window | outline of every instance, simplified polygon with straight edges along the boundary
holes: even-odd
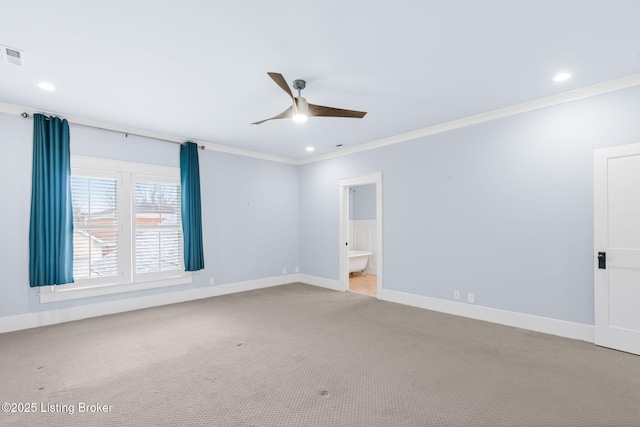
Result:
[[[181,220],[180,215],[180,186],[175,183],[154,182],[150,181],[136,181],[134,185],[135,233],[135,275],[140,277],[154,273],[158,273],[183,270],[183,260]]]
[[[81,281],[85,279],[113,278],[119,276],[119,245],[118,232],[119,228],[118,195],[119,181],[113,178],[72,175],[71,182],[74,233],[73,238],[74,261],[73,266],[73,276],[75,281]]]
[[[41,288],[40,296],[41,302],[46,302],[131,291],[187,283],[191,281],[191,273],[184,272],[180,196],[179,168],[165,167],[77,157],[72,156],[71,184],[74,225],[74,284]]]

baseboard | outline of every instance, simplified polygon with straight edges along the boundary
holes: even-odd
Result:
[[[328,279],[304,274],[299,274],[299,281],[303,283],[311,285],[325,288],[338,291],[343,291],[343,288],[341,282],[337,280]]]
[[[4,317],[0,318],[0,333],[15,331],[88,318],[212,297],[264,288],[297,282],[339,291],[343,290],[340,281],[302,274],[286,275],[174,292],[110,302],[85,305],[75,307]],[[594,326],[588,325],[520,313],[411,294],[390,290],[383,290],[379,296],[380,300],[392,302],[514,327],[590,342],[594,342]]]
[[[206,298],[264,288],[286,284],[300,281],[299,274],[286,275],[200,288],[174,292],[168,292],[156,295],[125,299],[117,301],[84,305],[69,308],[44,311],[4,317],[0,317],[0,333],[8,332],[38,327],[112,314]]]
[[[465,317],[549,334],[594,343],[595,326],[531,315],[459,302],[445,300],[390,290],[383,290],[377,299]],[[342,284],[338,281],[309,275],[299,274],[299,282],[334,290],[342,291]]]
[[[452,301],[445,300],[390,290],[383,290],[379,299],[411,306],[470,318],[549,334],[594,343],[594,326],[509,311]]]

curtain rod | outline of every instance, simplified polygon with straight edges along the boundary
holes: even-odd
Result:
[[[69,120],[69,122],[83,126],[91,127],[93,128],[112,131],[121,133],[125,135],[126,139],[130,133],[125,131],[121,131],[116,129],[104,127],[83,123],[81,123]],[[145,137],[156,139],[168,142],[176,143],[182,145],[186,143],[163,138],[154,136],[147,135],[136,133],[132,133],[132,134]],[[23,111],[20,115],[24,118],[28,118],[34,115]],[[205,145],[199,145],[199,148],[203,150],[206,148]],[[43,114],[46,120],[49,120],[49,117]]]

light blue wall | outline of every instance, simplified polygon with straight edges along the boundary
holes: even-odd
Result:
[[[0,286],[0,317],[15,314],[28,312],[32,293],[29,287],[28,264],[29,251],[28,247],[31,180],[32,131],[33,121],[0,113],[0,196],[3,206],[0,210],[0,223],[2,227],[0,242],[0,269],[1,273]]]
[[[200,151],[201,188],[203,204],[203,231],[206,269],[193,274],[193,283],[189,285],[40,305],[37,290],[28,287],[28,242],[30,203],[32,120],[0,113],[0,195],[6,206],[0,210],[0,223],[4,226],[0,243],[0,257],[2,276],[0,283],[0,317],[123,299],[208,286],[209,277],[215,277],[216,285],[282,275],[282,267],[292,273],[298,264],[298,167],[210,151]],[[71,125],[71,150],[74,155],[179,167],[179,145],[135,136],[126,137],[119,133]]]
[[[217,283],[231,283],[281,275],[284,267],[288,273],[293,273],[298,265],[298,170],[296,166],[209,151],[204,151],[201,169],[202,202],[207,221],[205,240],[205,254]]]
[[[207,286],[212,275],[219,284],[276,276],[285,268],[290,272],[299,264],[301,273],[338,280],[338,179],[382,170],[383,176],[384,288],[449,300],[453,289],[475,292],[477,305],[593,325],[593,218],[592,161],[593,149],[640,142],[640,88],[632,88],[386,147],[298,167],[209,151],[201,152],[201,164],[206,270],[195,274],[192,285],[40,305],[36,291],[28,286],[28,237],[30,194],[32,121],[0,113],[0,196],[7,206],[0,210],[0,223],[4,225],[0,247],[2,278],[0,285],[0,317]],[[178,145],[72,125],[72,153],[85,156],[178,166]]]
[[[338,280],[338,179],[378,171],[383,172],[383,198],[384,288],[419,295],[450,300],[454,289],[475,293],[477,305],[587,324],[594,323],[593,262],[593,149],[640,142],[640,88],[632,88],[360,153],[300,166],[300,260],[302,273]]]
[[[375,184],[366,184],[352,187],[349,196],[349,219],[354,220],[371,220],[376,219],[376,188]]]

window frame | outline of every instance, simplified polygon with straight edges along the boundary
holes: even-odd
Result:
[[[192,274],[184,271],[184,259],[182,270],[176,270],[150,275],[136,275],[134,270],[135,246],[135,214],[134,210],[135,182],[147,177],[150,181],[180,184],[180,168],[174,167],[101,159],[71,155],[71,175],[93,178],[117,178],[118,186],[118,238],[119,274],[108,278],[80,279],[70,284],[40,287],[40,302],[45,303],[159,288],[192,283]]]

